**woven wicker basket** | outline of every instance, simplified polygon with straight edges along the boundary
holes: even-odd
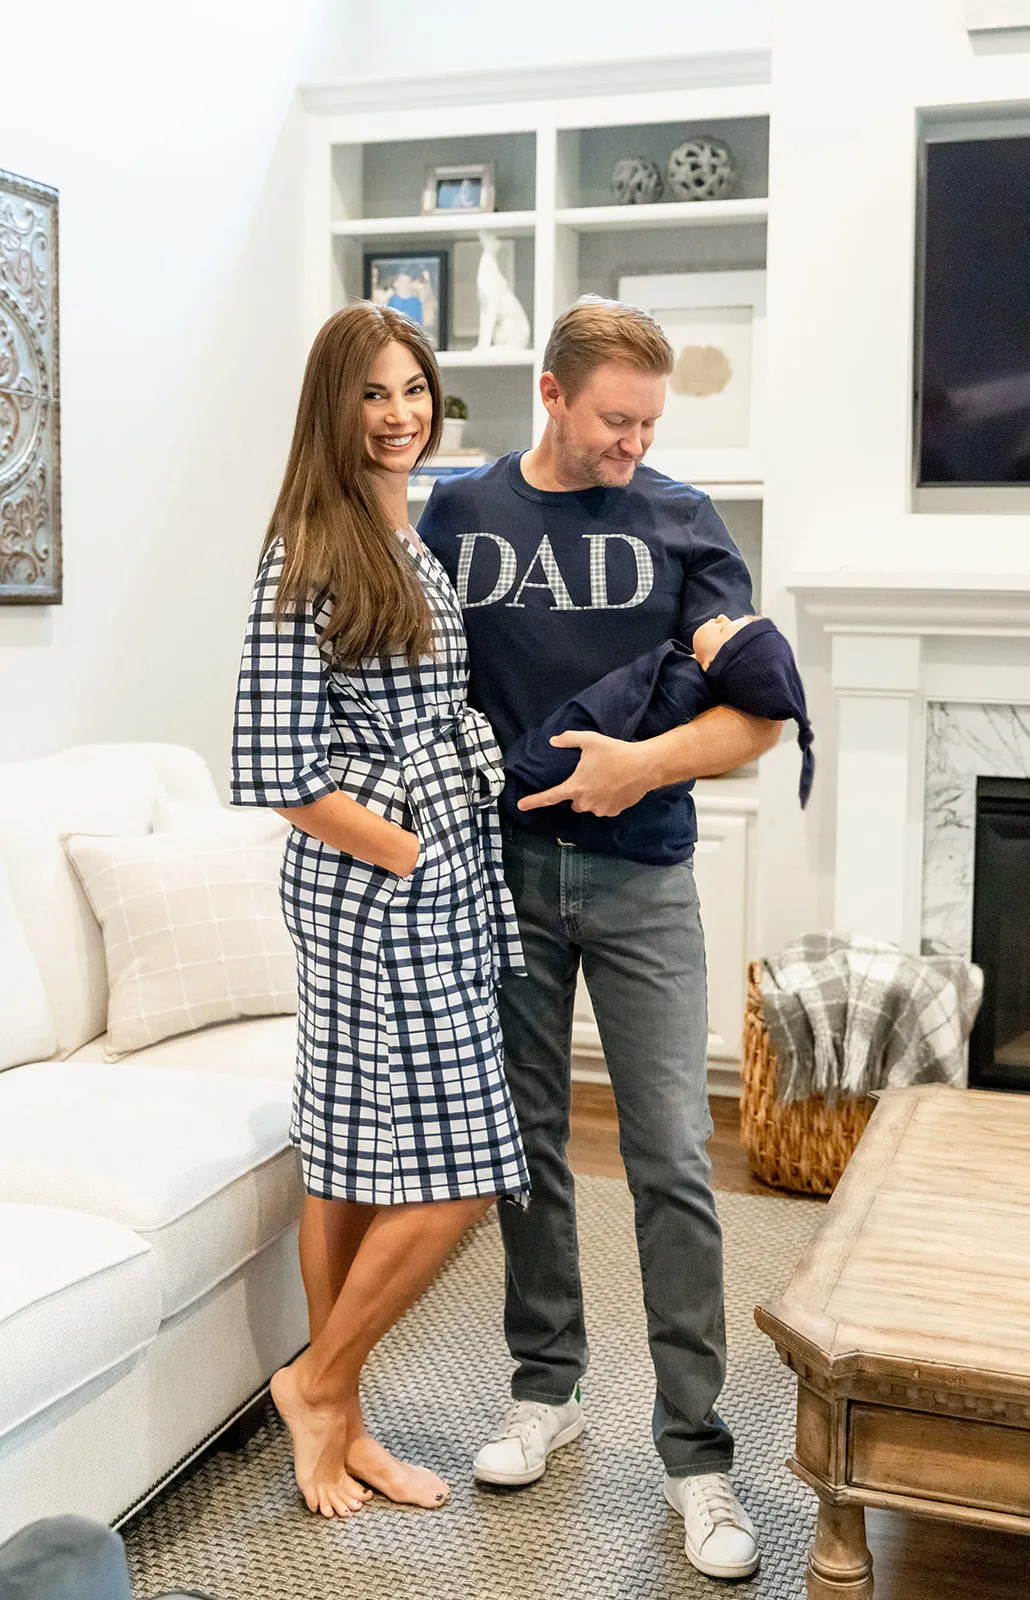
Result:
[[[747,1001],[744,1026],[741,1114],[741,1142],[747,1152],[752,1173],[767,1184],[790,1191],[823,1194],[832,1193],[873,1111],[874,1101],[868,1097],[841,1100],[830,1110],[820,1096],[784,1105],[776,1096],[777,1059],[763,1021],[761,980],[764,965],[759,960],[749,965]]]

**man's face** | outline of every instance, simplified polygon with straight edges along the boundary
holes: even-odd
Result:
[[[394,291],[400,298],[407,298],[411,296],[413,287],[412,280],[409,274],[405,273],[399,273],[394,281]]]
[[[595,487],[623,487],[629,484],[653,440],[656,422],[661,416],[665,403],[666,379],[620,363],[607,362],[594,369],[580,391],[569,401],[552,377],[553,393],[542,390],[554,427],[557,476],[571,489]]]

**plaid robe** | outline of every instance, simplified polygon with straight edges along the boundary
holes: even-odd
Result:
[[[466,702],[468,659],[460,610],[448,578],[433,556],[407,545],[434,614],[436,656],[411,667],[403,656],[339,670],[320,641],[331,607],[325,595],[280,622],[272,614],[283,554],[274,546],[260,565],[246,637],[236,703],[232,785],[233,803],[290,808],[341,790],[385,818],[416,831],[423,843],[418,865],[408,880],[341,852],[294,828],[287,841],[281,878],[282,904],[298,957],[298,1055],[292,1134],[301,1149],[306,1187],[312,1195],[377,1204],[431,1201],[497,1193],[521,1198],[529,1187],[525,1161],[504,1071],[495,990],[498,971],[522,966],[515,910],[503,879],[496,802],[504,777],[489,725]]]

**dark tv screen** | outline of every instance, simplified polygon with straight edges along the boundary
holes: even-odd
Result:
[[[1030,137],[933,141],[925,146],[921,277],[922,327],[917,362],[917,432],[918,482],[923,485],[1030,484]]]

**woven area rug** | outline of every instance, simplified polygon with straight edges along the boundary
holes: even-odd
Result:
[[[580,1440],[556,1453],[543,1480],[524,1490],[490,1490],[473,1485],[469,1462],[504,1407],[511,1368],[501,1330],[503,1259],[497,1220],[492,1216],[466,1241],[433,1288],[378,1349],[368,1372],[366,1411],[371,1429],[396,1453],[433,1466],[452,1482],[453,1500],[441,1511],[404,1510],[378,1498],[351,1520],[326,1523],[308,1513],[293,1484],[288,1438],[274,1413],[242,1452],[215,1454],[155,1502],[125,1532],[137,1596],[176,1586],[201,1589],[222,1600],[639,1600],[687,1600],[731,1594],[743,1600],[802,1600],[805,1557],[815,1522],[814,1498],[785,1468],[793,1434],[794,1380],[751,1320],[755,1303],[780,1288],[824,1213],[821,1207],[797,1200],[717,1194],[725,1238],[730,1371],[720,1409],[738,1438],[736,1481],[760,1531],[764,1563],[755,1579],[732,1586],[705,1578],[690,1567],[682,1550],[682,1521],[664,1506],[660,1466],[649,1436],[653,1381],[645,1335],[629,1192],[617,1179],[578,1178],[580,1236],[593,1365],[583,1388],[589,1425]]]

